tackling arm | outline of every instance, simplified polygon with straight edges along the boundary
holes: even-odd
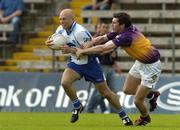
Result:
[[[77,57],[79,57],[84,54],[102,54],[102,53],[111,51],[116,48],[116,45],[111,41],[108,42],[102,45],[98,45],[90,48],[82,49],[77,48],[77,52],[76,53]]]
[[[90,41],[89,41],[84,44],[83,43],[83,48],[89,48],[93,46],[99,45],[108,41],[107,35],[102,35],[104,36],[99,36],[95,38]]]

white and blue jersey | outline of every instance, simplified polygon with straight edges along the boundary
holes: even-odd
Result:
[[[90,81],[95,83],[99,83],[104,81],[105,79],[105,77],[103,73],[97,57],[96,57],[93,55],[89,55],[83,56],[79,59],[78,60],[75,54],[70,54],[70,60],[67,66],[75,71],[80,74],[80,76],[85,78],[87,80],[85,81]],[[79,47],[86,42],[91,40],[92,38],[91,34],[82,26],[74,22],[71,27],[69,31],[67,31],[60,25],[57,29],[55,33],[56,35],[57,33],[61,34],[66,37],[68,42],[67,45],[74,48]]]

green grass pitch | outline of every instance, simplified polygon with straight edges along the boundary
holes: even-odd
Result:
[[[180,130],[180,114],[151,114],[152,122],[146,126],[123,126],[122,123],[117,114],[91,114],[83,113],[81,114],[78,122],[72,124],[69,121],[71,114],[72,113],[49,113],[47,112],[43,113],[27,112],[29,113],[19,112],[1,112],[0,115],[0,130]],[[135,120],[138,115],[134,114],[130,114],[131,120]]]

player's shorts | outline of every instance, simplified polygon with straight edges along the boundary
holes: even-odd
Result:
[[[150,64],[144,64],[138,61],[135,61],[134,65],[132,67],[129,72],[130,74],[136,78],[142,79],[141,80],[141,85],[145,86],[149,88],[154,88],[160,76],[161,72],[161,63],[159,59],[157,62]]]
[[[89,59],[88,64],[80,65],[73,63],[75,62],[70,62],[66,65],[70,68],[77,72],[80,76],[85,78],[86,81],[90,81],[94,83],[100,83],[105,81],[106,80],[102,70],[101,66],[95,58],[90,58],[90,61]]]

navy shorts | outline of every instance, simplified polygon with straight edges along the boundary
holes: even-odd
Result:
[[[88,64],[80,65],[73,63],[75,62],[70,62],[67,64],[68,68],[70,68],[75,71],[79,74],[80,74],[80,76],[85,78],[86,81],[90,81],[94,83],[100,83],[104,81],[105,81],[105,77],[102,70],[101,66],[97,61],[96,59],[89,61]]]

